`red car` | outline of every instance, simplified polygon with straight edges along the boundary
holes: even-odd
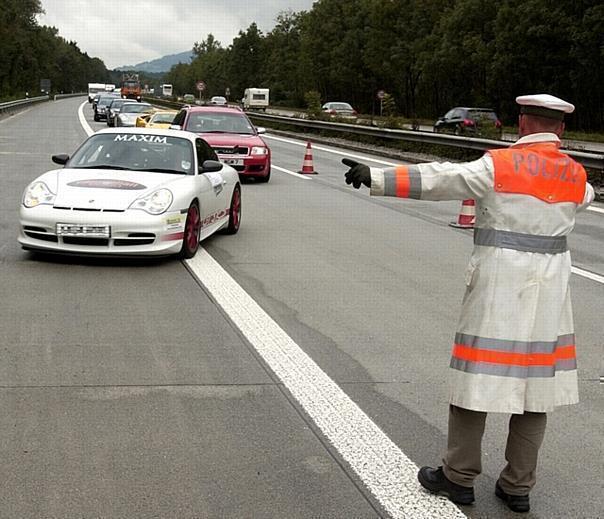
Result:
[[[214,150],[221,161],[226,163],[234,168],[242,178],[254,178],[260,182],[269,182],[271,170],[271,153],[269,147],[259,135],[265,131],[263,128],[256,128],[239,108],[215,106],[189,106],[182,108],[174,119],[173,124],[183,129],[200,135]]]

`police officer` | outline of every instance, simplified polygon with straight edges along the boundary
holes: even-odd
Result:
[[[544,436],[548,412],[559,406],[578,403],[578,390],[573,321],[569,288],[571,261],[566,238],[574,226],[576,212],[590,205],[595,192],[587,181],[584,168],[559,149],[564,126],[564,114],[575,110],[572,104],[547,94],[519,96],[519,139],[510,148],[491,150],[478,160],[465,163],[429,163],[383,169],[372,168],[348,159],[342,162],[351,168],[345,175],[347,184],[370,187],[370,195],[403,197],[434,201],[476,199],[474,248],[466,273],[466,291],[452,351],[448,439],[442,466],[421,468],[417,476],[422,486],[459,504],[471,504],[474,500],[473,481],[481,473],[481,444],[487,412],[511,413],[505,456],[506,463],[495,486],[495,493],[514,512],[529,512],[529,493],[535,484],[538,452]]]

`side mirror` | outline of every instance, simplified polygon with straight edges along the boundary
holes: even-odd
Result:
[[[266,133],[266,128],[262,127],[257,127],[256,130],[258,134],[262,134]]]
[[[222,170],[223,166],[223,164],[218,161],[211,160],[207,160],[205,161],[204,161],[200,168],[200,172],[202,173],[215,172]]]
[[[56,155],[52,155],[52,161],[57,164],[61,165],[65,165],[68,161],[70,157],[66,154],[60,154]]]
[[[180,130],[183,128],[179,125],[174,125],[173,123],[170,127],[170,129],[175,130]]]

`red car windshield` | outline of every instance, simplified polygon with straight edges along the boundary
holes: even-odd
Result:
[[[245,116],[236,113],[198,112],[192,112],[189,116],[185,129],[195,133],[230,133],[252,135],[256,133],[254,127]]]

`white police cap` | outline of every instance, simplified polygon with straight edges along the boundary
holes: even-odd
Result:
[[[574,105],[554,96],[547,94],[536,94],[534,95],[525,95],[516,97],[516,101],[521,107],[521,113],[536,115],[561,120],[563,120],[565,113],[572,113],[576,109]]]

